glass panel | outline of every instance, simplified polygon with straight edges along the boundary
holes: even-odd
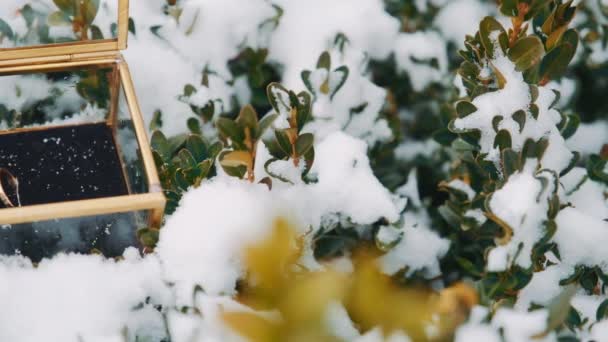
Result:
[[[127,247],[133,246],[138,247],[136,232],[138,228],[148,227],[149,211],[136,211],[132,212],[76,218],[63,219],[13,225],[0,226],[0,255],[12,255],[19,254],[31,258],[34,263],[61,252],[89,253],[94,250],[98,250],[108,257],[120,256]]]
[[[116,38],[116,24],[118,20],[118,0],[10,0],[6,4],[4,0],[0,8],[0,19],[7,25],[0,25],[0,48],[20,47],[84,41]]]
[[[119,154],[125,169],[126,179],[131,194],[148,193],[148,179],[145,170],[141,153],[141,149],[137,140],[136,134],[131,115],[123,89],[119,90],[118,111],[118,117],[115,135],[118,147]]]
[[[6,176],[0,180],[7,190],[10,203],[0,202],[0,209],[10,206],[23,206],[126,195],[130,193],[142,193],[148,190],[140,152],[128,109],[124,100],[119,102],[119,82],[117,69],[110,67],[82,69],[0,77],[0,168],[4,168],[17,178],[20,187],[14,189]],[[110,126],[112,109],[119,109],[115,127]]]
[[[0,76],[0,131],[9,129],[29,127],[62,125],[78,123],[103,121],[107,118],[111,102],[110,85],[113,81],[114,70],[110,67],[93,67],[72,70],[24,74],[5,76]]]

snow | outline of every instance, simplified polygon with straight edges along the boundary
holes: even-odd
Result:
[[[406,212],[403,217],[404,224],[402,228],[402,237],[398,244],[380,259],[380,264],[384,273],[392,275],[407,267],[406,275],[410,275],[415,272],[422,270],[425,277],[431,278],[440,274],[439,261],[447,252],[450,246],[450,241],[441,237],[429,228],[430,223],[427,217]]]
[[[539,109],[538,119],[534,119],[529,110],[531,97],[528,84],[524,82],[522,74],[516,71],[513,63],[506,57],[497,52],[498,56],[492,61],[493,66],[507,79],[504,88],[478,96],[472,102],[478,110],[465,117],[456,119],[454,123],[455,128],[461,130],[481,130],[480,144],[482,153],[488,153],[484,159],[498,163],[499,153],[498,147],[494,147],[494,142],[496,135],[492,123],[495,116],[502,116],[503,118],[498,125],[498,130],[505,129],[510,133],[512,146],[515,151],[520,151],[528,138],[537,141],[542,138],[549,138],[549,145],[541,161],[542,167],[559,171],[567,167],[572,158],[572,154],[566,145],[556,126],[562,119],[555,109],[548,108],[556,97],[552,91],[543,87],[539,87],[539,95],[536,103]],[[521,132],[517,122],[512,118],[512,114],[519,110],[524,110],[526,114],[525,124]]]
[[[591,124],[585,123],[581,123],[573,136],[572,136],[566,141],[567,145],[571,150],[580,152],[584,155],[595,154],[599,153],[603,145],[608,144],[608,125],[608,121],[597,121]]]
[[[363,224],[370,224],[382,217],[393,223],[398,220],[398,213],[393,203],[391,193],[381,185],[372,172],[367,155],[367,144],[342,132],[335,132],[315,147],[315,161],[311,172],[318,175],[318,183],[314,185],[315,196],[317,200],[323,199],[323,210],[328,213],[339,212],[349,217],[354,221]]]
[[[431,31],[427,32],[418,31],[413,33],[400,33],[395,43],[395,56],[398,70],[408,72],[414,90],[418,92],[424,90],[427,86],[433,82],[440,82],[447,71],[447,53],[445,43],[441,36],[436,32]],[[431,60],[435,60],[436,66],[428,65]]]
[[[605,243],[608,243],[608,222],[588,215],[575,208],[565,208],[559,212],[556,220],[558,228],[553,239],[558,245],[562,260],[573,269],[577,265],[600,266],[604,272],[608,272],[608,252],[596,246],[601,246]]]
[[[269,45],[270,52],[269,59],[284,65],[283,82],[286,87],[299,89],[304,87],[300,78],[301,70],[309,69],[323,51],[330,47],[337,33],[342,33],[347,36],[353,47],[359,50],[368,52],[371,58],[378,59],[385,59],[390,53],[399,29],[399,22],[384,11],[382,2],[378,0],[360,0],[355,7],[350,0],[337,0],[329,2],[322,0],[298,1],[280,0],[275,3],[283,9],[284,13],[279,26],[272,36]],[[361,25],[365,22],[373,22],[375,25]],[[302,30],[302,26],[307,26],[308,30]],[[307,24],[314,21],[314,25]]]
[[[506,244],[491,250],[488,257],[488,270],[495,272],[506,270],[509,264],[514,263],[524,268],[531,267],[531,252],[534,245],[543,235],[543,225],[548,207],[548,199],[551,192],[551,179],[547,178],[547,189],[542,189],[540,180],[536,177],[549,177],[545,174],[533,175],[530,167],[534,164],[529,160],[523,170],[512,175],[504,186],[493,194],[489,203],[493,214],[508,225],[513,231],[513,236]],[[517,259],[513,259],[517,254]]]
[[[160,278],[160,266],[156,258],[151,257],[143,259],[133,256],[127,251],[127,260],[120,262],[105,260],[100,256],[90,255],[59,255],[51,260],[44,260],[35,268],[27,261],[18,257],[4,258],[0,264],[0,278],[4,280],[0,286],[0,295],[4,309],[0,313],[0,339],[4,341],[36,341],[47,340],[77,342],[77,336],[96,338],[118,336],[135,311],[133,308],[142,303],[150,296],[161,298],[166,296],[158,291],[164,288]]]
[[[530,312],[523,312],[505,308],[499,308],[496,312],[490,324],[496,328],[504,328],[504,339],[509,342],[520,342],[529,341],[534,336],[543,333],[547,323],[548,313],[546,310],[538,310]],[[541,341],[550,341],[549,336],[545,339],[537,339]]]
[[[458,328],[455,338],[455,342],[481,341],[488,342],[500,342],[501,340],[500,336],[497,331],[489,326],[481,325],[471,325],[467,324]]]
[[[374,84],[366,73],[367,63],[367,58],[364,53],[351,47],[346,47],[343,52],[332,51],[332,69],[343,65],[349,67],[349,74],[347,80],[332,99],[329,94],[323,94],[318,90],[320,82],[311,81],[315,87],[315,100],[312,109],[315,121],[310,123],[305,127],[305,131],[314,133],[316,139],[322,140],[331,133],[338,131],[344,131],[353,136],[363,139],[371,146],[379,142],[384,142],[392,139],[392,133],[385,119],[380,118],[380,112],[385,103],[386,95],[386,90]],[[354,113],[353,109],[364,106],[362,111]],[[325,72],[324,68],[314,72]],[[312,66],[312,59],[308,66]],[[312,73],[311,79],[316,74]],[[330,76],[336,73],[332,71]]]
[[[165,278],[179,287],[176,291],[179,302],[189,299],[193,288],[198,284],[209,294],[234,294],[235,285],[242,271],[240,253],[245,246],[261,239],[269,232],[277,213],[273,210],[274,202],[265,184],[253,185],[234,178],[225,177],[212,180],[185,194],[177,210],[167,221],[165,226],[161,231],[157,252],[164,266]]]
[[[446,2],[446,5],[441,8],[437,16],[435,17],[434,24],[446,39],[460,47],[464,47],[464,41],[465,35],[474,35],[478,28],[478,23],[486,16],[491,14],[494,8],[478,1],[474,0],[451,0]]]

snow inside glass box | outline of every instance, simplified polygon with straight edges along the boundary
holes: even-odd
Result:
[[[86,253],[97,250],[110,257],[121,255],[125,248],[138,245],[136,231],[142,228],[158,228],[165,204],[127,64],[119,51],[126,48],[129,27],[128,0],[11,0],[0,8],[0,133],[0,254],[24,254],[35,261],[62,251]]]

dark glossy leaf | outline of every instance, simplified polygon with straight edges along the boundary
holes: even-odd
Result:
[[[499,131],[496,135],[494,142],[494,147],[497,147],[501,149],[499,150],[503,150],[507,148],[511,148],[512,141],[511,136],[508,130],[503,130]]]
[[[97,15],[99,8],[100,4],[100,0],[80,0],[80,13],[84,21],[89,26],[94,20]]]
[[[191,154],[197,163],[201,162],[209,157],[207,150],[207,146],[203,138],[199,135],[191,134],[187,139],[185,144],[186,148]]]
[[[566,115],[565,118],[566,122],[560,130],[560,132],[564,139],[567,139],[574,135],[580,124],[580,118],[579,116],[575,114],[570,114],[572,115]]]
[[[488,57],[493,58],[494,56],[494,50],[496,47],[496,38],[493,39],[493,37],[497,37],[501,34],[507,34],[502,26],[497,20],[492,17],[488,16],[483,19],[480,23],[479,29],[480,39]]]
[[[289,156],[292,155],[293,151],[292,145],[287,134],[284,130],[275,130],[275,136],[278,144],[285,154]]]
[[[333,98],[335,95],[342,87],[345,83],[349,75],[349,70],[347,66],[340,66],[333,71],[332,75],[339,78],[338,82],[334,82],[334,87],[331,91],[330,95],[330,99],[334,99]]]
[[[599,305],[596,311],[596,321],[598,321],[598,322],[602,320],[608,316],[608,299],[606,299]]]
[[[450,146],[455,139],[457,139],[458,135],[451,132],[447,129],[440,129],[433,133],[433,140],[436,140],[435,141],[443,146]]]
[[[458,101],[456,105],[456,111],[459,117],[459,118],[463,118],[477,111],[477,107],[472,103],[467,101]]]
[[[518,123],[519,127],[519,132],[521,133],[523,130],[525,125],[526,119],[526,115],[525,111],[521,110],[519,110],[512,114],[512,119]]]
[[[500,7],[500,10],[503,15],[513,17],[517,17],[518,15],[518,10],[517,6],[519,2],[518,0],[502,0]]]
[[[252,106],[248,104],[242,108],[236,121],[240,126],[249,128],[250,132],[253,137],[257,137],[259,128],[257,112],[255,110]]]
[[[187,168],[191,168],[196,166],[197,162],[193,156],[191,152],[186,149],[179,150],[178,157],[180,161],[181,168],[185,169]]]
[[[58,8],[63,12],[69,16],[74,16],[76,12],[76,10],[75,5],[78,3],[73,0],[53,0],[53,1]]]
[[[550,51],[541,61],[539,70],[540,84],[543,85],[553,79],[560,77],[565,72],[577,49],[578,35],[575,30],[567,30],[564,34],[562,43]]]
[[[201,129],[199,120],[196,118],[189,118],[187,121],[187,126],[190,131],[195,134],[201,134]]]
[[[297,108],[298,108],[296,120],[297,124],[297,130],[300,131],[304,128],[305,124],[312,120],[312,115],[311,111],[312,101],[310,94],[306,92],[300,92],[297,96],[299,104]]]
[[[157,130],[153,132],[151,139],[151,145],[152,149],[156,151],[163,161],[168,162],[172,156],[172,152],[169,143],[166,138],[162,132]]]
[[[494,117],[493,116],[492,122],[492,126],[494,131],[498,133],[499,129],[499,125],[503,120],[504,119],[502,116],[498,115]]]
[[[274,82],[268,85],[267,90],[267,96],[269,101],[275,112],[280,113],[289,112],[291,108],[289,100],[289,91],[278,83]]]
[[[317,69],[321,69],[322,68],[327,70],[328,71],[330,70],[331,66],[331,58],[330,54],[326,51],[324,51],[320,56],[317,62],[317,66],[316,64]]]
[[[245,137],[242,129],[236,122],[226,118],[221,117],[216,120],[216,126],[221,137],[225,139],[230,139],[234,142],[241,143],[243,142]]]
[[[506,180],[509,176],[518,171],[522,168],[520,157],[518,153],[514,151],[510,148],[507,148],[502,151],[502,163],[503,173]]]
[[[509,51],[508,55],[510,59],[516,66],[516,70],[523,71],[528,69],[538,63],[544,55],[544,47],[542,42],[538,37],[531,35],[526,37],[519,39]]]
[[[312,147],[314,143],[314,138],[313,134],[309,133],[304,133],[298,137],[295,143],[295,149],[298,156],[302,156],[306,154],[311,147],[312,149]]]
[[[12,29],[8,23],[0,18],[0,33],[5,36],[9,38],[9,39],[13,39],[14,35],[14,33]]]
[[[278,114],[274,113],[270,114],[268,114],[262,118],[259,122],[259,125],[258,134],[257,138],[260,139],[266,131],[278,117]]]

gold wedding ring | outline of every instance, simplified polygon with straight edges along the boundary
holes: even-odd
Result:
[[[19,190],[19,184],[18,180],[8,169],[4,168],[0,168],[0,201],[7,207],[15,207],[15,206],[8,196],[5,190],[3,183],[4,179],[7,179],[8,183],[14,190],[17,198],[18,204],[20,207]]]

